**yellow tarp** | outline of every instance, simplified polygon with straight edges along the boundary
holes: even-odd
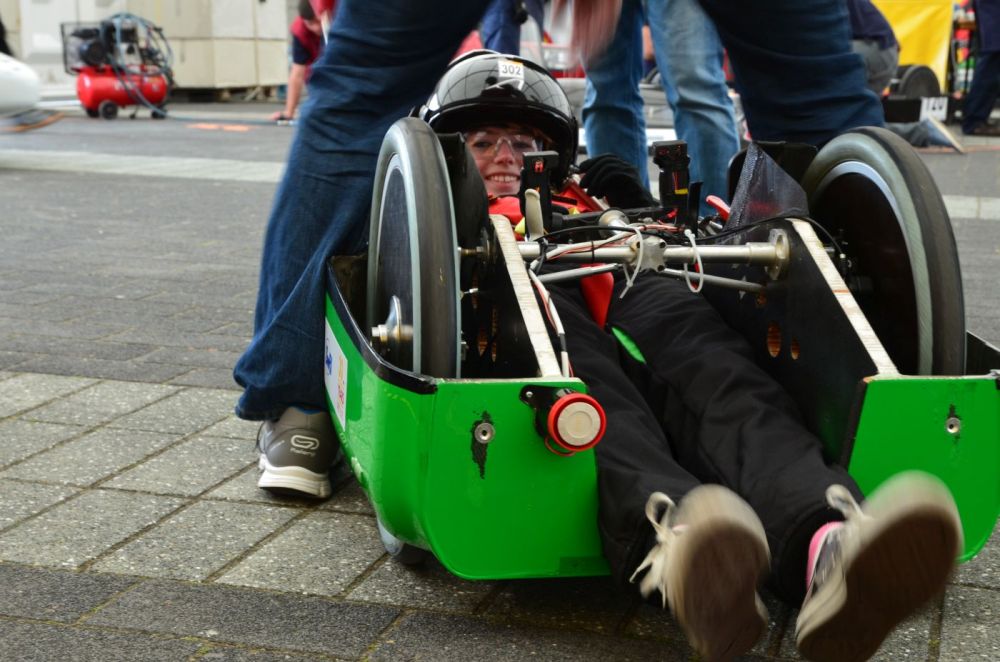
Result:
[[[917,64],[928,66],[937,76],[942,89],[946,89],[945,76],[949,54],[952,26],[952,0],[872,0],[874,4],[880,9],[890,23],[900,44],[900,65]]]

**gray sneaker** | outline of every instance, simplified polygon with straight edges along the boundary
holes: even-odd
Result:
[[[769,566],[770,556],[762,523],[747,503],[730,490],[718,485],[702,485],[688,493],[677,508],[665,494],[657,492],[650,495],[645,513],[655,529],[657,542],[633,575],[632,582],[643,569],[648,569],[639,586],[644,597],[659,589],[692,646],[704,659],[712,661],[730,660],[750,649],[767,629],[767,611],[757,593],[757,586]],[[667,508],[658,522],[657,514],[663,505]]]
[[[332,494],[328,471],[343,457],[328,412],[307,413],[295,407],[289,407],[277,421],[265,421],[259,429],[257,443],[260,452],[259,467],[262,471],[258,484],[260,488],[279,494],[325,498]]]

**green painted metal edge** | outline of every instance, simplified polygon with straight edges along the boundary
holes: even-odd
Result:
[[[566,387],[581,391],[585,388],[580,379],[437,380],[434,393],[416,393],[379,377],[356,348],[327,295],[326,305],[327,331],[324,373],[331,415],[355,475],[386,528],[401,540],[431,550],[447,570],[466,579],[489,579],[602,575],[608,573],[597,529],[597,480],[593,450],[566,457],[549,452],[534,427],[534,410],[520,400],[521,389],[527,385]],[[477,424],[487,422],[496,432],[489,444],[479,443],[472,433]]]
[[[964,562],[973,557],[989,539],[1000,514],[1000,386],[996,377],[936,377],[881,376],[868,379],[848,470],[865,493],[869,493],[889,477],[904,470],[917,469],[939,476],[951,491],[959,509],[964,535],[964,546],[959,560]]]

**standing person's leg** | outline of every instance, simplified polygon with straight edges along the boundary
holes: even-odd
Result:
[[[637,167],[643,184],[648,187],[648,155],[642,97],[638,91],[642,72],[642,41],[641,37],[642,11],[639,0],[624,0],[615,34],[607,49],[597,60],[586,67],[586,91],[582,115],[588,153],[591,157],[607,153],[616,154]]]
[[[480,27],[480,35],[484,48],[508,54],[518,54],[520,49],[520,24],[515,23],[513,19],[513,0],[492,0],[483,15]]]
[[[479,17],[486,0],[451,0],[447,3],[406,0],[371,2],[348,0],[340,5],[324,51],[313,68],[309,96],[291,147],[286,171],[276,195],[264,240],[253,340],[234,368],[234,378],[244,389],[235,411],[243,419],[264,420],[258,441],[263,472],[258,484],[265,489],[322,497],[330,493],[328,469],[338,450],[326,408],[322,370],[324,331],[323,304],[329,255],[356,252],[365,247],[376,157],[387,127],[427,98],[450,58]],[[310,441],[308,447],[290,449],[291,441],[296,435]]]
[[[990,115],[1000,95],[1000,51],[978,53],[971,87],[963,102],[962,111],[963,116],[962,125],[963,133],[967,134],[1000,135],[1000,128],[996,128],[993,133],[988,132],[990,128],[989,121]]]
[[[716,195],[724,199],[728,197],[727,179],[729,162],[739,149],[739,140],[733,108],[723,70],[723,49],[714,26],[696,0],[648,0],[647,12],[656,58],[668,101],[673,109],[677,137],[687,142],[691,160],[690,181],[704,181],[700,204],[702,213],[709,213],[710,209],[703,201],[707,195]]]
[[[751,133],[757,140],[787,140],[820,145],[847,130],[860,126],[883,126],[883,114],[877,99],[866,87],[864,67],[859,57],[852,52],[847,8],[842,0],[763,0],[749,4],[728,0],[699,0],[716,27],[729,56]]]
[[[322,409],[325,405],[321,367],[324,338],[322,305],[325,286],[325,263],[330,254],[356,252],[366,245],[375,160],[382,138],[391,124],[426,99],[454,51],[481,15],[485,0],[451,0],[445,4],[407,0],[368,2],[348,0],[341,3],[324,52],[314,66],[307,100],[290,151],[287,169],[276,195],[264,242],[253,340],[235,368],[235,380],[245,388],[236,411],[241,417],[254,420],[275,418],[288,406],[296,404]]]

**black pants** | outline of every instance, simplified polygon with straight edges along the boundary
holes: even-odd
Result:
[[[677,502],[700,483],[721,483],[747,500],[763,522],[772,556],[771,586],[778,595],[796,606],[804,596],[806,557],[810,538],[821,524],[838,519],[840,514],[827,506],[824,492],[830,484],[844,484],[860,499],[861,493],[843,468],[825,463],[820,440],[804,428],[797,407],[786,392],[754,362],[746,340],[726,325],[702,296],[691,293],[683,282],[654,275],[642,275],[624,298],[619,298],[624,283],[617,282],[606,324],[624,331],[636,342],[646,361],[644,379],[625,373],[617,339],[592,321],[577,284],[557,285],[550,290],[565,328],[573,372],[586,383],[607,414],[605,438],[595,448],[598,472],[599,526],[605,554],[617,580],[627,580],[654,543],[653,531],[643,512],[650,493],[661,490]],[[655,384],[663,396],[652,408],[642,384]]]

